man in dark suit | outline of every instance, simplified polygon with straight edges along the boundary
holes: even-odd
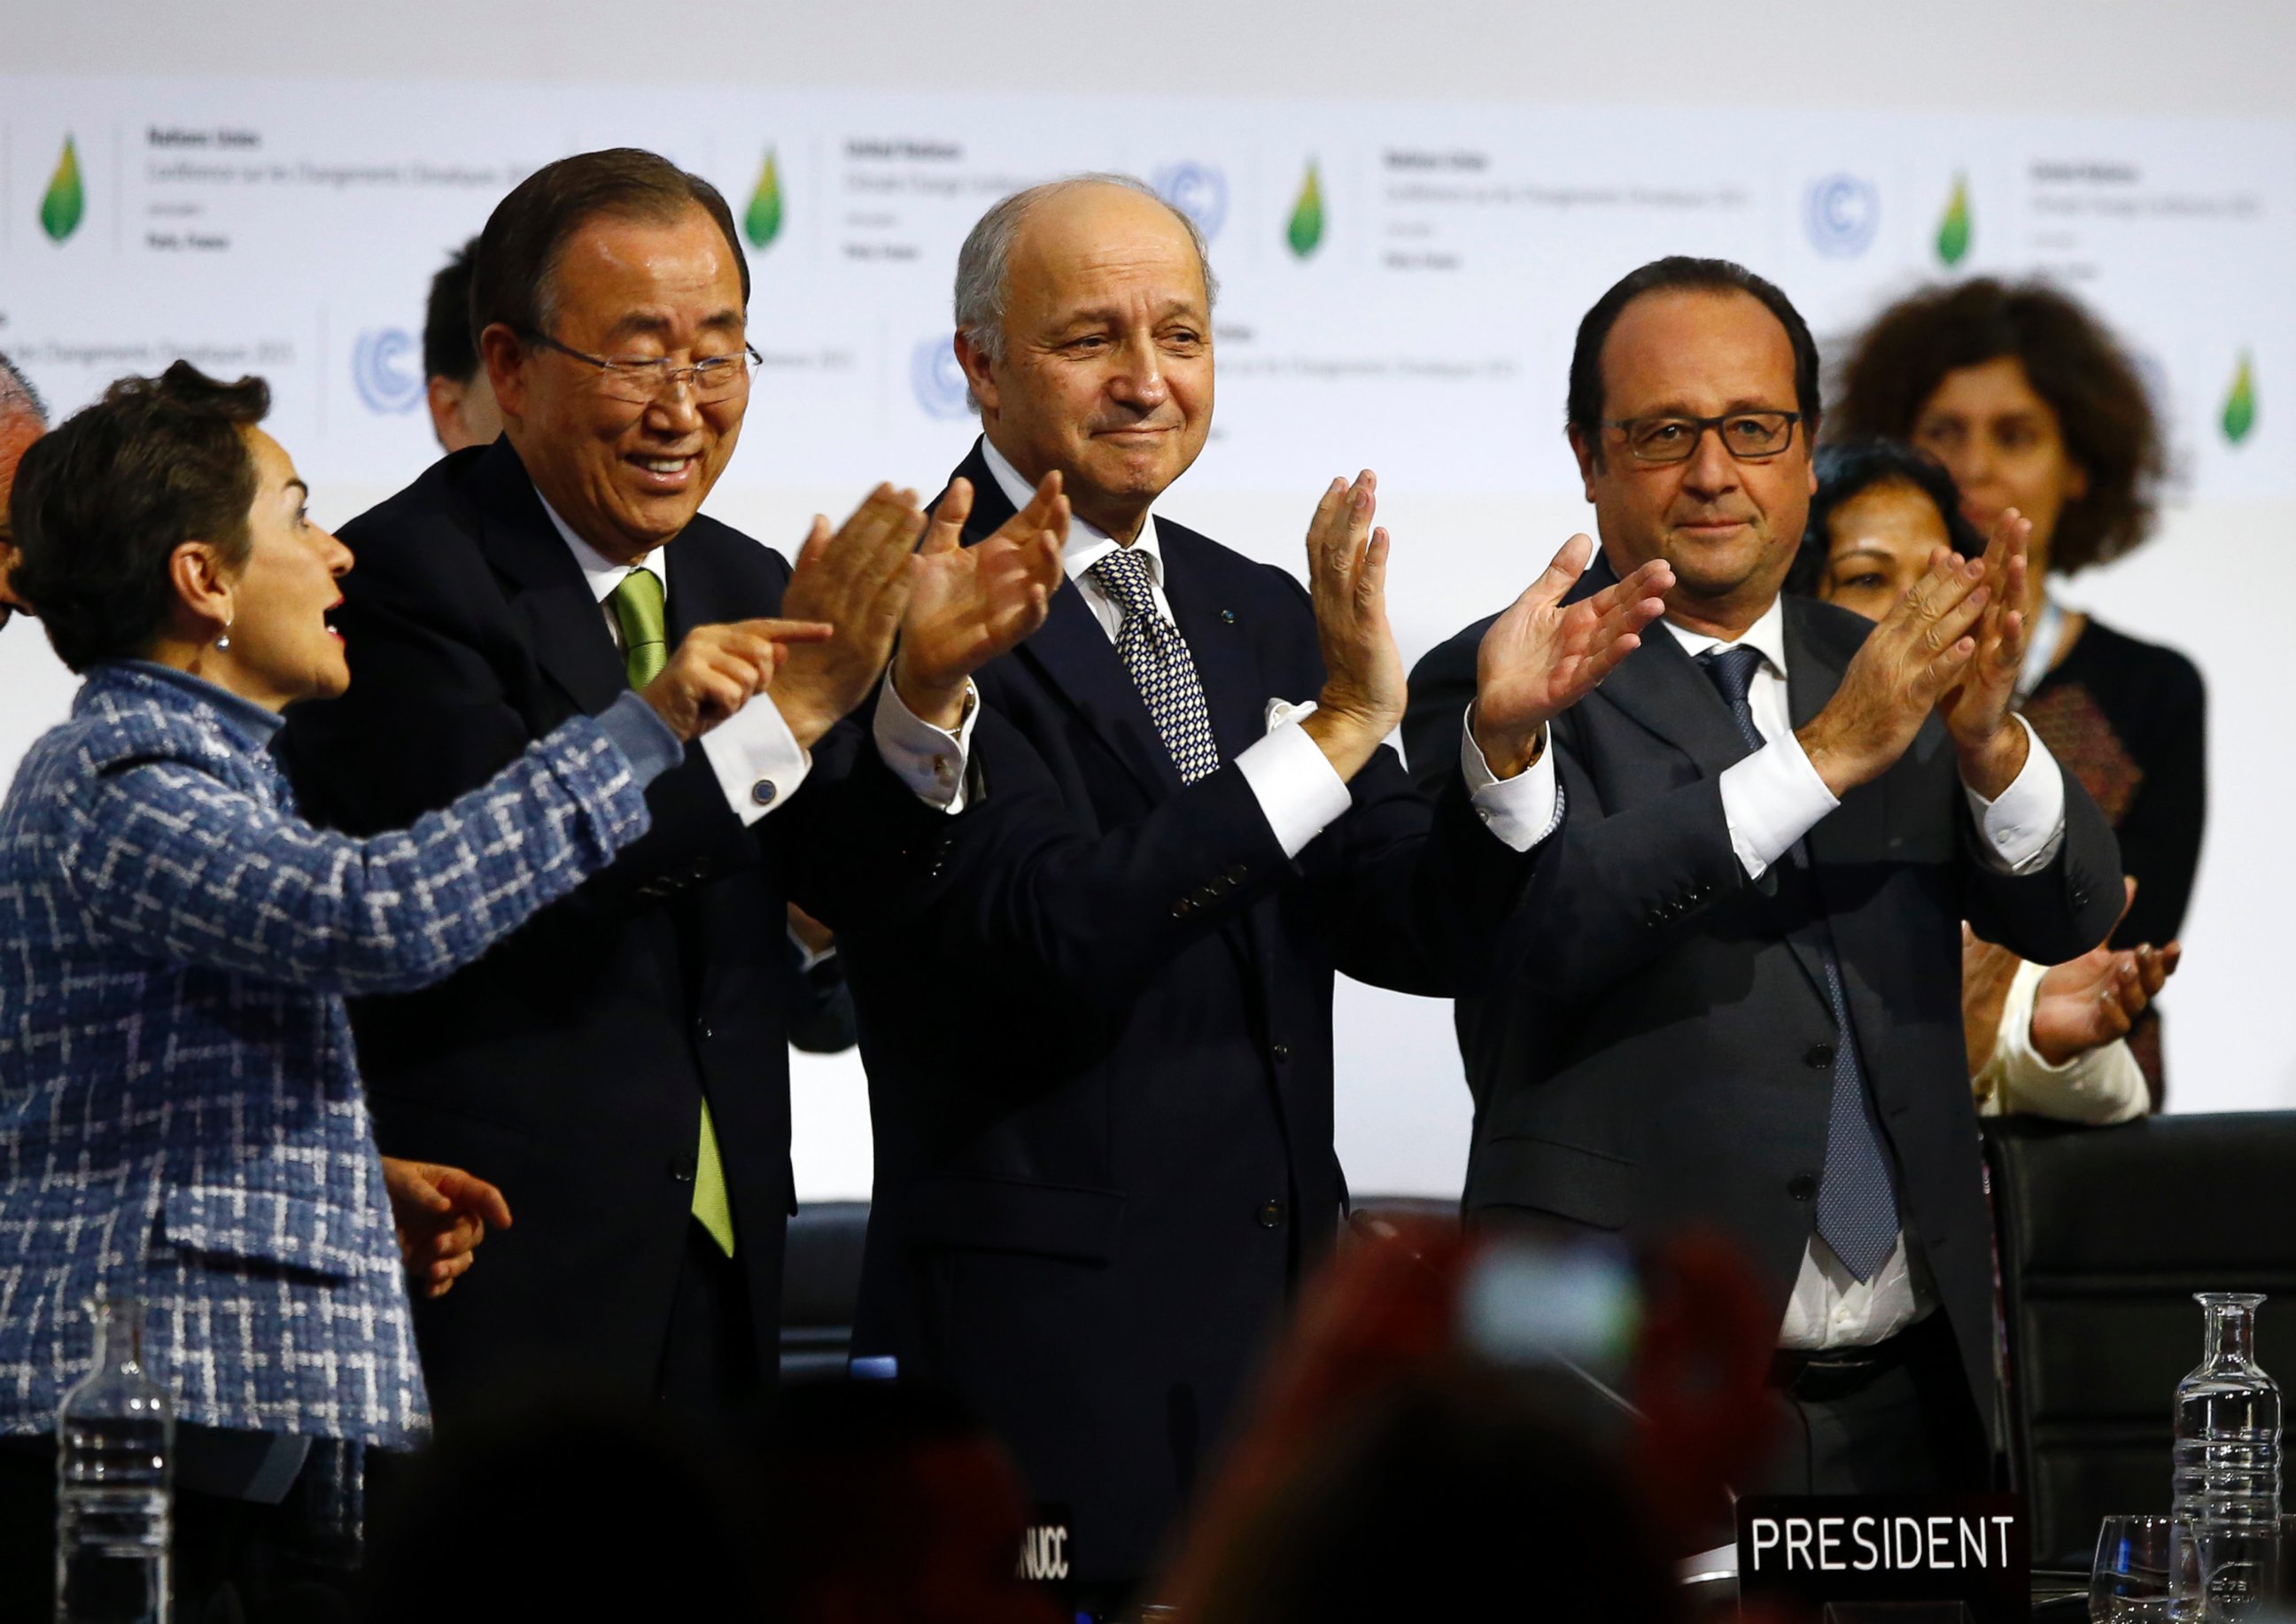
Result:
[[[1513,935],[1502,982],[1459,1005],[1458,1023],[1478,1111],[1464,1202],[1473,1218],[1529,1217],[1642,1241],[1688,1225],[1718,1226],[1740,1240],[1768,1284],[1781,1329],[1775,1384],[1793,1417],[1770,1487],[1821,1493],[1982,1486],[1992,1392],[1989,1234],[1959,1014],[1960,920],[2027,956],[2054,963],[2087,950],[2112,930],[2121,895],[2114,842],[2094,804],[2009,709],[2024,642],[2022,526],[2013,517],[1965,567],[1947,553],[1878,627],[1821,603],[1779,595],[1814,487],[1809,443],[1819,416],[1816,349],[1800,316],[1775,287],[1726,261],[1662,259],[1624,278],[1585,317],[1571,371],[1569,429],[1605,555],[1580,590],[1658,557],[1674,569],[1664,633],[1554,729],[1570,814],[1536,918]],[[1472,673],[1480,624],[1430,653],[1414,673],[1406,742],[1429,775]]]
[[[1374,529],[1373,478],[1332,482],[1309,530],[1309,588],[1148,510],[1202,447],[1212,408],[1211,285],[1192,226],[1136,182],[1084,176],[1008,198],[976,226],[959,260],[955,340],[985,429],[941,508],[926,554],[990,534],[1054,474],[1075,505],[1062,586],[1041,632],[980,670],[979,765],[991,800],[968,815],[931,913],[912,924],[843,934],[871,1082],[877,1173],[855,1349],[962,1391],[1010,1443],[1035,1495],[1060,1510],[1070,1575],[1103,1594],[1137,1579],[1228,1419],[1252,1350],[1302,1270],[1332,1242],[1346,1195],[1333,1151],[1331,1000],[1335,971],[1427,994],[1455,990],[1523,894],[1560,808],[1545,773],[1544,722],[1627,652],[1658,608],[1660,565],[1570,612],[1558,606],[1590,546],[1582,537],[1492,630],[1472,727],[1454,712],[1448,783],[1422,797],[1382,744],[1405,696],[1382,601],[1388,537]],[[957,696],[916,683],[898,691],[919,721],[951,726]]]
[[[834,925],[873,916],[927,879],[947,834],[963,752],[905,750],[898,714],[880,709],[871,732],[840,720],[873,690],[908,603],[931,599],[934,620],[910,627],[903,667],[962,693],[966,668],[1037,625],[1058,571],[1059,499],[1050,496],[978,559],[912,557],[924,520],[913,495],[880,488],[836,536],[820,520],[796,567],[696,510],[733,451],[748,396],[747,270],[728,209],[714,188],[652,154],[619,149],[565,159],[530,176],[494,211],[477,250],[472,321],[506,424],[498,442],[454,454],[343,531],[362,554],[340,611],[354,680],[346,697],[295,714],[281,750],[305,808],[353,831],[396,827],[449,801],[572,712],[602,710],[698,623],[781,614],[833,626],[829,640],[796,647],[767,695],[649,789],[652,831],[611,867],[462,973],[421,996],[357,1003],[352,1021],[381,1144],[392,1154],[455,1164],[499,1186],[517,1219],[451,1296],[418,1306],[415,1326],[440,1428],[462,1425],[504,1383],[573,1376],[616,1400],[724,1415],[763,1391],[775,1373],[783,1229],[791,1204],[784,1021],[795,965],[783,931],[792,897]]]

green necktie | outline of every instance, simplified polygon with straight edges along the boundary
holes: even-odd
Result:
[[[659,578],[647,569],[638,567],[627,574],[608,600],[622,632],[627,677],[633,689],[644,689],[668,664],[664,588]],[[702,1108],[691,1211],[728,1258],[735,1253],[735,1241],[729,1201],[711,1115],[705,1098]]]

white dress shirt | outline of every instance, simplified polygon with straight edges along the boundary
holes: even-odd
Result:
[[[701,737],[701,747],[730,806],[745,824],[753,824],[788,801],[810,771],[810,754],[797,742],[775,703],[753,701]],[[881,698],[873,732],[886,763],[910,790],[930,804],[948,808],[962,779],[975,707],[968,695],[966,717],[959,736],[930,728],[896,703],[890,718]],[[609,600],[628,573],[642,568],[657,577],[668,602],[670,546],[659,546],[634,565],[612,562],[582,538],[537,490],[545,513],[575,557],[619,651],[623,648],[622,626]]]
[[[1267,734],[1234,759],[1287,857],[1295,856],[1350,807],[1349,791],[1316,742],[1298,725],[1316,709],[1312,700],[1296,703],[1269,695]],[[1509,780],[1496,778],[1464,721],[1461,762],[1476,813],[1495,836],[1517,852],[1528,850],[1559,824],[1562,811],[1552,754],[1543,749],[1536,764]],[[1090,572],[1094,564],[1122,545],[1081,517],[1072,517],[1062,560],[1065,573],[1112,644],[1120,631],[1124,611]],[[1156,611],[1168,624],[1176,621],[1164,586],[1165,567],[1153,521],[1144,518],[1131,550],[1145,562]],[[1034,498],[1033,486],[984,438],[984,459],[1004,496],[1018,512]]]
[[[2029,1114],[2047,1119],[2103,1126],[2133,1120],[2149,1110],[2149,1091],[2143,1070],[2125,1040],[2117,1040],[2052,1066],[2032,1046],[2030,1028],[2035,996],[2047,968],[2021,961],[2008,990],[1992,1052],[1972,1080],[1980,1116]]]
[[[1749,708],[1766,744],[1721,775],[1720,798],[1733,847],[1750,879],[1758,879],[1838,804],[1795,737],[1791,720],[1782,600],[1775,602],[1738,642],[1765,657],[1749,689]],[[1813,1232],[1778,1336],[1781,1348],[1810,1350],[1877,1343],[1906,1329],[1937,1306],[1934,1287],[1902,1234],[1883,1264],[1866,1281],[1857,1281],[1822,1238]],[[2025,874],[2048,864],[2064,838],[2062,778],[2046,748],[2020,716],[2029,737],[2028,760],[2013,783],[1991,802],[1964,784],[1968,807],[1983,837],[1980,848],[1986,858],[2003,872]],[[1669,619],[1667,628],[1693,658],[1726,645],[1723,639],[1684,629]]]

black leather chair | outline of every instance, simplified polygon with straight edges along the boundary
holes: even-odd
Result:
[[[783,1275],[780,1367],[783,1381],[842,1376],[846,1372],[858,1292],[869,1205],[865,1201],[804,1203],[788,1225]]]
[[[2255,1290],[2270,1295],[2259,1317],[2257,1359],[2286,1383],[2296,1380],[2296,1112],[2161,1116],[2112,1128],[2077,1128],[2009,1117],[1985,1125],[2006,1332],[2009,1454],[2013,1484],[2030,1500],[2035,1563],[2087,1566],[2103,1515],[2169,1510],[2175,1386],[2202,1358],[2203,1313],[2190,1295],[2198,1290]]]

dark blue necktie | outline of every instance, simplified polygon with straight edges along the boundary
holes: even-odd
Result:
[[[1816,1231],[1858,1281],[1868,1280],[1892,1251],[1901,1226],[1888,1158],[1862,1070],[1833,940],[1808,874],[1808,855],[1798,841],[1788,860],[1802,875],[1798,888],[1808,901],[1837,1036],[1824,1165],[1816,1203]],[[1751,682],[1765,660],[1759,650],[1741,646],[1720,649],[1698,660],[1726,703],[1751,750],[1766,743],[1752,717],[1749,696]]]

